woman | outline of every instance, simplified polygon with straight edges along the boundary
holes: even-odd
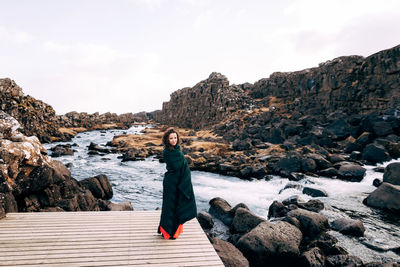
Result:
[[[181,152],[179,144],[180,140],[178,132],[173,129],[170,129],[165,132],[162,140],[164,145],[163,156],[166,165],[167,171],[165,174],[163,182],[163,197],[161,217],[158,232],[162,234],[165,239],[175,239],[183,232],[183,224],[197,216],[197,211],[191,179],[190,168],[189,170],[188,164],[182,152]]]

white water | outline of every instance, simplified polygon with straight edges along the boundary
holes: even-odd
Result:
[[[145,126],[134,126],[128,130],[114,130],[86,132],[77,135],[70,143],[76,143],[79,147],[71,147],[76,150],[75,156],[64,156],[59,158],[64,164],[72,163],[74,167],[70,168],[73,177],[79,180],[100,174],[106,174],[112,183],[114,194],[112,201],[116,202],[127,201],[131,202],[135,210],[153,210],[161,206],[162,198],[162,181],[165,170],[165,164],[152,157],[142,161],[134,161],[122,162],[117,158],[120,154],[109,154],[102,156],[87,154],[87,147],[91,141],[104,146],[107,142],[112,140],[113,136],[127,133],[138,134]],[[326,178],[307,177],[296,184],[324,189],[330,195],[326,198],[319,198],[325,205],[325,209],[321,212],[331,221],[340,217],[349,217],[362,220],[366,229],[364,240],[371,244],[384,248],[400,247],[400,222],[383,212],[368,207],[362,204],[362,200],[376,188],[371,185],[374,178],[382,178],[382,173],[373,172],[373,166],[365,166],[367,173],[364,179],[358,183]],[[207,211],[209,207],[208,201],[215,197],[220,197],[226,200],[233,206],[241,202],[246,203],[253,212],[267,219],[269,205],[275,200],[281,201],[293,195],[299,195],[304,201],[312,198],[295,189],[288,189],[279,194],[280,190],[288,183],[288,179],[276,177],[269,181],[261,180],[247,181],[234,177],[224,176],[206,172],[192,171],[192,180],[199,212],[203,210]],[[390,251],[386,252],[379,252],[370,249],[360,243],[360,239],[347,237],[335,232],[329,232],[340,240],[340,245],[346,248],[351,255],[357,255],[365,261],[400,261],[400,256]],[[47,149],[61,143],[45,144]]]

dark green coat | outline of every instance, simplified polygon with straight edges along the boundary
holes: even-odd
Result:
[[[196,217],[197,215],[197,210],[191,179],[191,175],[189,167],[184,155],[181,151],[179,145],[176,145],[174,149],[172,149],[165,147],[163,151],[163,157],[166,164],[167,171],[164,176],[163,185],[163,198],[160,225],[166,232],[172,236],[176,231],[179,225],[184,223]]]

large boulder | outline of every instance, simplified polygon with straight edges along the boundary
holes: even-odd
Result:
[[[334,230],[338,231],[343,234],[347,235],[356,236],[364,236],[365,228],[361,220],[355,220],[347,218],[340,218],[335,220],[331,223],[331,228]]]
[[[210,204],[209,213],[215,217],[216,218],[220,220],[225,224],[229,226],[233,223],[232,222],[234,214],[232,214],[232,208],[228,202],[221,198],[217,197],[210,200],[209,203]]]
[[[222,240],[218,238],[212,238],[211,241],[212,245],[226,267],[233,267],[242,266],[244,267],[249,266],[249,262],[244,256],[241,251],[236,248],[235,246],[228,242]]]
[[[198,213],[197,218],[197,219],[200,224],[203,230],[204,229],[209,229],[213,228],[214,224],[214,222],[211,215],[209,213],[202,211]]]
[[[326,191],[322,189],[320,189],[309,187],[304,187],[303,190],[303,194],[309,195],[313,197],[327,197],[328,195]]]
[[[386,149],[382,145],[374,144],[369,144],[363,149],[362,154],[362,159],[366,160],[368,162],[373,164],[380,163],[390,160],[390,156]]]
[[[98,198],[106,200],[111,199],[113,195],[113,192],[112,187],[106,175],[101,174],[94,177],[86,178],[80,181],[79,183],[81,187],[90,190],[95,197]]]
[[[360,181],[364,178],[366,171],[366,169],[358,165],[352,164],[346,164],[339,167],[338,176],[343,179],[350,181],[355,181],[359,182]]]
[[[286,216],[286,214],[291,210],[282,203],[275,200],[275,201],[270,205],[268,214],[268,218],[278,217],[282,217]]]
[[[254,214],[249,210],[244,208],[238,208],[235,213],[231,226],[231,232],[236,233],[244,233],[248,232],[258,225],[260,223],[265,221],[265,219],[258,216]]]
[[[400,214],[400,185],[393,185],[389,183],[384,182],[366,198],[365,198],[363,202],[365,205],[390,211],[395,213]]]
[[[395,162],[390,164],[385,168],[383,178],[383,182],[389,183],[395,185],[400,185],[400,164],[399,162]]]
[[[299,246],[302,239],[302,233],[298,228],[286,222],[280,221],[274,224],[266,221],[261,223],[248,233],[242,236],[237,243],[236,246],[245,256],[249,261],[251,266],[291,266],[295,264],[299,257],[300,253]]]
[[[293,217],[297,219],[300,223],[300,229],[304,235],[308,237],[313,238],[323,232],[328,230],[330,228],[328,220],[326,217],[318,213],[302,209],[296,209],[287,213],[287,217]]]

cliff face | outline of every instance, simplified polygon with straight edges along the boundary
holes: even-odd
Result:
[[[330,113],[339,109],[350,114],[363,114],[376,111],[381,112],[387,109],[395,108],[400,105],[400,45],[391,49],[382,51],[365,58],[358,56],[341,57],[321,64],[317,67],[296,72],[284,73],[274,73],[267,79],[261,79],[252,86],[250,94],[253,98],[261,98],[270,96],[278,98],[285,104],[290,111],[298,111],[304,114]]]
[[[328,114],[339,110],[348,114],[366,114],[374,111],[381,113],[388,109],[395,109],[400,106],[400,45],[377,53],[366,58],[359,56],[340,57],[321,64],[317,67],[295,72],[281,73],[274,73],[268,78],[262,79],[254,84],[230,85],[225,76],[214,73],[207,79],[190,88],[185,88],[172,93],[170,101],[164,103],[161,111],[156,111],[151,114],[155,120],[164,124],[199,129],[209,126],[230,118],[239,111],[253,106],[259,108],[279,107],[280,113],[307,115],[318,114]]]
[[[152,113],[154,119],[159,122],[165,124],[198,129],[206,127],[215,124],[228,117],[236,111],[242,109],[248,108],[250,100],[244,93],[242,87],[234,85],[230,85],[226,77],[218,73],[212,73],[209,78],[200,82],[191,88],[187,87],[179,90],[171,94],[171,101],[163,103],[163,107],[161,112],[156,111]]]
[[[41,142],[48,142],[51,140],[50,136],[61,136],[58,131],[57,118],[56,114],[53,108],[49,105],[28,95],[24,96],[22,89],[12,80],[7,78],[5,79],[0,79],[0,109],[15,118],[22,126],[21,132],[28,136],[36,135]]]

